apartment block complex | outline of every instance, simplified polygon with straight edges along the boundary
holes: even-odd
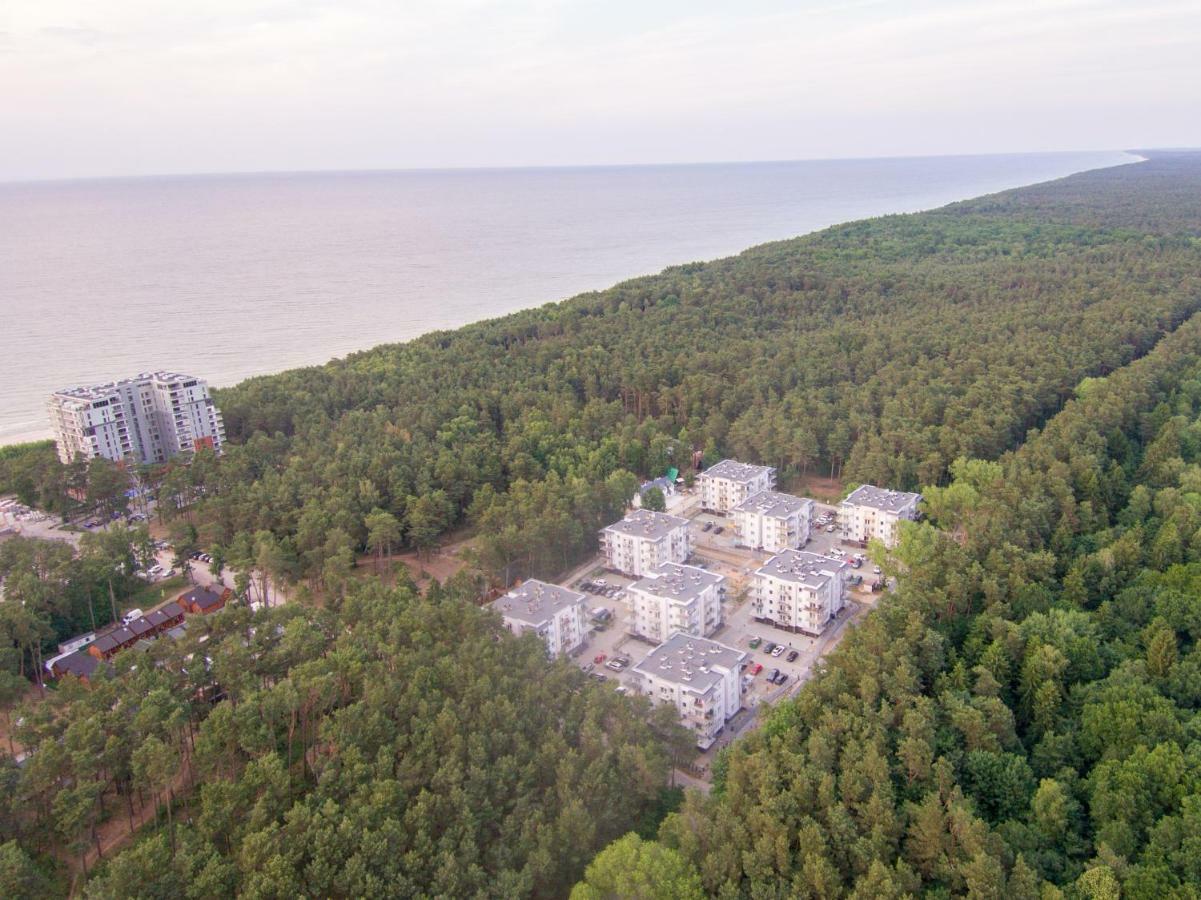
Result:
[[[705,638],[721,625],[725,583],[724,577],[694,566],[664,563],[627,588],[632,615],[631,622],[632,633],[658,644],[677,632]]]
[[[785,550],[772,558],[753,574],[750,594],[753,618],[786,630],[818,636],[845,605],[845,584],[849,566],[843,562],[800,550]]]
[[[700,473],[697,480],[703,510],[725,514],[754,494],[775,489],[776,471],[773,467],[745,464],[728,458]]]
[[[847,540],[865,543],[874,538],[881,540],[887,548],[894,546],[898,539],[898,523],[902,520],[915,520],[918,514],[917,507],[922,499],[921,494],[889,490],[870,485],[862,485],[850,494],[840,506],[839,521]]]
[[[586,608],[584,594],[534,579],[530,579],[491,603],[491,608],[502,616],[506,628],[516,635],[533,632],[546,644],[548,655],[552,658],[571,653],[583,645],[586,633]]]
[[[644,509],[638,509],[631,512],[620,521],[603,529],[600,535],[600,545],[608,567],[634,577],[644,577],[665,563],[683,563],[691,552],[687,519]]]
[[[764,491],[748,497],[732,509],[739,544],[746,547],[773,552],[799,548],[809,541],[814,505],[813,500],[773,491]]]
[[[53,393],[49,403],[49,412],[60,460],[65,464],[76,458],[91,459],[101,457],[113,460],[148,464],[161,463],[181,453],[191,453],[205,446],[219,453],[225,439],[223,420],[209,393],[206,382],[194,377],[172,372],[154,372],[107,384],[69,388]]]
[[[710,748],[726,724],[741,709],[743,688],[741,673],[743,665],[750,660],[749,654],[708,639],[677,633],[657,647],[643,660],[633,667],[641,692],[657,704],[670,703],[676,707],[682,724],[695,733],[698,747],[706,749]]]

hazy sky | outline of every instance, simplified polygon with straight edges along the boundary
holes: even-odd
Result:
[[[779,159],[1201,145],[1201,0],[921,0],[917,2],[718,0],[436,0],[3,0],[0,4],[0,179],[184,172]]]

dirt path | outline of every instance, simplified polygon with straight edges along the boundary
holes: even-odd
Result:
[[[415,551],[398,552],[384,558],[384,563],[394,568],[398,565],[403,566],[408,572],[410,577],[423,589],[433,580],[444,582],[467,566],[467,562],[462,556],[462,551],[471,545],[471,537],[460,537],[432,551],[424,557]],[[356,568],[375,575],[379,569],[379,561],[374,554],[361,554],[356,561]]]
[[[94,841],[85,857],[88,870],[90,873],[101,857],[107,858],[133,839],[146,824],[154,819],[159,806],[154,797],[146,797],[146,802],[139,808],[135,806],[133,818],[133,829],[130,830],[127,806],[112,816],[97,828],[100,850],[98,851]],[[174,779],[171,788],[177,798],[181,796],[188,783],[189,762],[186,762]],[[70,861],[74,873],[72,895],[76,894],[82,872],[78,857],[73,857]]]

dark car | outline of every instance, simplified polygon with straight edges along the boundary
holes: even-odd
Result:
[[[709,531],[713,528],[713,523],[709,522],[705,522],[702,529],[705,533]]]
[[[799,652],[795,649],[788,653],[786,658],[789,663],[794,662],[799,656]]]
[[[788,675],[780,671],[773,680],[774,684],[781,685],[785,684],[788,680]]]
[[[768,681],[773,684],[777,683],[777,679],[780,675],[780,671],[777,667],[772,669],[768,677]]]
[[[763,647],[764,653],[769,654],[774,650],[777,645],[773,642],[767,642]]]
[[[714,535],[721,535],[724,531],[724,526],[717,526],[714,530]]]

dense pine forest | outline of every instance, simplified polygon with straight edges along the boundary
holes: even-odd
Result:
[[[233,444],[226,456],[168,472],[159,494],[202,543],[309,585],[319,601],[256,612],[235,606],[87,686],[69,683],[4,708],[8,730],[29,754],[20,766],[0,748],[0,893],[20,898],[75,890],[96,897],[336,896],[607,897],[1197,897],[1201,882],[1201,250],[1201,154],[1153,154],[1149,160],[919,213],[851,224],[707,264],[688,265],[559,304],[237,386],[220,394]],[[384,538],[424,548],[464,525],[478,535],[481,565],[494,579],[560,572],[592,548],[597,527],[621,509],[636,483],[695,449],[778,464],[785,479],[812,471],[924,490],[927,520],[908,529],[888,565],[899,582],[796,696],[719,756],[712,795],[668,789],[671,761],[690,743],[668,717],[586,678],[569,663],[548,663],[534,638],[513,639],[474,603],[473,586],[347,580],[355,556]],[[0,456],[0,488],[53,497],[72,476],[36,449]],[[57,586],[33,549],[22,545],[4,563],[30,597],[50,597]],[[8,629],[7,675],[30,663],[40,637]],[[103,830],[144,821],[127,849],[97,859]],[[77,576],[94,593],[137,539]]]
[[[235,447],[219,470],[205,473],[203,531],[208,542],[223,545],[266,530],[280,542],[283,566],[319,587],[368,541],[367,517],[377,508],[396,518],[405,541],[421,549],[464,523],[485,535],[481,564],[495,576],[551,575],[594,547],[596,530],[613,516],[615,495],[628,494],[628,474],[657,475],[693,447],[764,461],[789,474],[819,471],[906,488],[941,483],[958,456],[994,458],[1058,409],[1083,378],[1107,374],[1142,355],[1201,307],[1201,273],[1195,236],[1173,227],[1188,219],[1201,181],[1190,164],[1166,159],[1077,177],[928,213],[855,223],[708,264],[687,265],[558,304],[364,353],[328,365],[250,381],[218,395]]]

